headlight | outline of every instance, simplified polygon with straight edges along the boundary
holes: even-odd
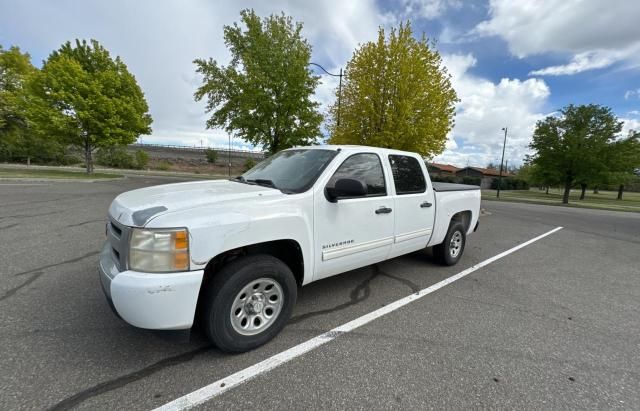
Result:
[[[130,242],[129,265],[130,269],[137,271],[148,272],[166,272],[187,271],[189,268],[189,248],[188,233],[187,229],[133,229]]]

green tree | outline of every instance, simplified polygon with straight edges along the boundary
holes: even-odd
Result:
[[[30,120],[30,108],[31,100],[29,84],[38,71],[31,63],[29,54],[21,52],[18,47],[11,47],[5,51],[0,45],[0,151],[5,159],[11,160],[15,158],[26,158],[28,164],[33,157],[44,159],[53,154],[59,148],[53,141],[48,141],[42,136],[37,134]]]
[[[397,29],[392,29],[387,40],[384,30],[380,27],[377,42],[367,42],[359,48],[347,64],[340,102],[331,105],[329,127],[331,134],[330,142],[336,144],[358,144],[414,151],[429,157],[440,153],[444,150],[447,134],[454,126],[455,104],[458,100],[456,93],[452,86],[449,75],[434,44],[424,36],[419,40],[413,37],[411,26],[408,21]],[[337,121],[339,113],[340,125]]]
[[[152,121],[144,94],[120,57],[111,58],[110,53],[95,40],[76,40],[73,46],[69,41],[52,53],[45,62],[34,85],[34,91],[38,95],[40,103],[34,111],[40,125],[46,132],[56,136],[63,142],[81,150],[84,156],[87,173],[93,173],[93,164],[92,153],[99,148],[130,144],[136,141],[138,135],[151,133],[150,125]]]
[[[20,103],[24,96],[25,84],[36,70],[31,63],[30,56],[26,53],[22,53],[18,47],[12,47],[6,50],[0,45],[0,136],[2,143],[7,143],[19,134],[27,132],[28,126],[24,109],[24,105]]]
[[[548,195],[550,186],[556,186],[560,184],[560,177],[556,170],[549,168],[545,168],[528,160],[527,160],[518,177],[521,178],[531,185],[535,185],[545,189]]]
[[[224,27],[224,38],[232,57],[228,66],[219,65],[214,59],[193,61],[197,66],[197,72],[203,75],[203,84],[195,94],[196,100],[207,99],[206,112],[212,113],[207,123],[208,128],[224,127],[228,133],[234,133],[250,144],[262,145],[270,154],[295,145],[305,145],[315,143],[319,136],[322,117],[317,111],[318,104],[311,99],[319,80],[309,69],[311,46],[301,35],[302,25],[283,15],[275,15],[262,19],[252,10],[243,10],[240,16],[245,29],[236,24]]]
[[[618,187],[618,192],[617,199],[621,200],[625,186],[629,182],[633,180],[636,174],[640,169],[640,132],[631,131],[627,137],[616,141],[611,145],[610,154],[607,160],[610,168],[605,181],[611,184],[616,184]]]
[[[208,163],[213,164],[217,161],[218,156],[218,152],[216,150],[212,149],[207,149],[206,148],[205,153],[207,160]]]
[[[608,168],[607,160],[612,144],[622,128],[622,122],[618,121],[610,108],[591,104],[578,106],[570,105],[560,110],[559,116],[550,116],[538,122],[530,146],[535,152],[531,157],[531,163],[544,175],[551,179],[556,179],[563,185],[564,190],[562,202],[567,205],[571,188],[576,184],[580,184],[584,192],[589,181],[595,181],[602,172]]]

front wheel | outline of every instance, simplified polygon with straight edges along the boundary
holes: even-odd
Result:
[[[287,265],[278,259],[268,255],[253,255],[237,259],[225,266],[214,277],[205,293],[203,316],[204,330],[208,338],[220,349],[227,352],[245,352],[261,346],[276,336],[284,327],[290,317],[297,298],[297,287],[293,274]]]
[[[462,223],[457,222],[451,224],[443,242],[433,247],[433,253],[437,260],[443,264],[449,266],[455,265],[462,256],[466,242],[466,235],[464,227]]]

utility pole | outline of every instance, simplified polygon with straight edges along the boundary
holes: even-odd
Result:
[[[341,126],[340,125],[341,103],[341,92],[342,86],[343,70],[344,69],[340,68],[340,72],[339,74],[335,74],[328,72],[325,68],[320,65],[316,63],[311,62],[308,64],[313,65],[318,67],[322,70],[327,74],[334,77],[339,77],[339,83],[338,104],[337,122],[337,127]]]
[[[502,177],[503,169],[504,157],[506,144],[507,134],[507,127],[503,127],[502,130],[504,130],[504,138],[503,145],[502,156],[499,173],[499,177],[497,191],[497,198],[501,197],[500,196],[501,181]]]

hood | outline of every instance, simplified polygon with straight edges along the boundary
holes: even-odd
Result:
[[[109,215],[121,224],[139,227],[146,225],[151,219],[167,213],[189,209],[204,205],[210,205],[225,202],[260,200],[266,197],[281,196],[286,195],[278,190],[266,187],[251,185],[225,180],[210,180],[208,181],[201,181],[162,185],[144,188],[126,192],[115,198],[109,209]]]

